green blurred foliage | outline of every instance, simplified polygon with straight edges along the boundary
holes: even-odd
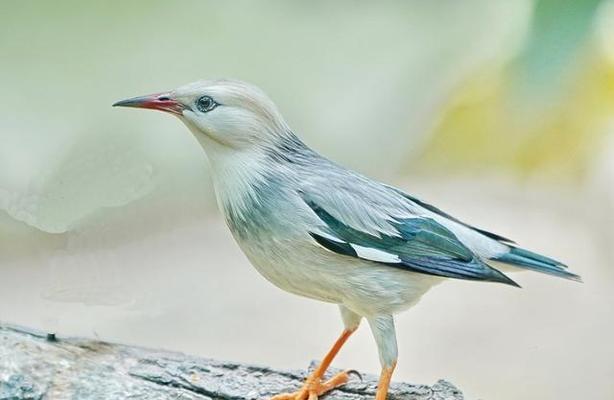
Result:
[[[411,167],[427,169],[437,168],[441,170],[458,169],[482,170],[492,168],[517,172],[518,176],[528,177],[536,174],[560,181],[577,181],[586,177],[591,162],[598,151],[614,112],[614,66],[594,38],[598,1],[538,1],[535,6],[530,32],[518,54],[508,62],[488,66],[459,85],[443,107],[441,119],[434,129],[432,139]]]

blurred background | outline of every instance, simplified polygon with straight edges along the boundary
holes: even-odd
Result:
[[[205,155],[183,125],[164,114],[110,108],[118,99],[170,89],[201,78],[234,77],[262,86],[279,106],[294,130],[319,152],[375,178],[396,185],[462,219],[514,239],[526,247],[566,261],[586,282],[579,284],[527,272],[514,277],[524,289],[451,280],[429,292],[415,308],[397,317],[400,357],[396,379],[427,384],[444,377],[459,386],[469,399],[614,399],[614,293],[612,289],[614,254],[614,0],[468,0],[428,2],[145,1],[88,3],[76,1],[0,2],[0,299],[0,320],[70,335],[78,335],[284,368],[305,368],[310,360],[321,357],[342,328],[336,307],[285,294],[260,277],[235,245],[216,208]],[[376,346],[365,324],[343,350],[335,366],[379,373]]]

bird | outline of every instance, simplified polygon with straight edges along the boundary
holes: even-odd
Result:
[[[428,290],[447,279],[493,282],[520,287],[503,272],[525,269],[577,281],[582,279],[561,262],[523,248],[509,239],[463,222],[438,208],[393,186],[381,183],[337,164],[309,147],[291,129],[274,103],[262,90],[254,85],[234,79],[213,79],[194,82],[169,91],[117,101],[113,106],[159,110],[178,117],[187,127],[204,150],[210,166],[217,203],[234,238],[251,263],[264,278],[285,291],[338,306],[344,328],[330,350],[297,391],[273,395],[272,400],[313,400],[349,382],[352,370],[344,371],[325,381],[325,374],[336,355],[364,319],[368,322],[378,350],[381,370],[375,399],[385,400],[398,356],[394,316],[416,304]]]

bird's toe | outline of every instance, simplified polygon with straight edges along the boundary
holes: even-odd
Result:
[[[308,378],[303,386],[299,391],[292,393],[284,393],[273,396],[270,400],[316,400],[321,396],[337,388],[346,384],[349,380],[351,374],[355,374],[356,372],[352,370],[344,371],[336,374],[327,381],[323,382],[319,379]]]

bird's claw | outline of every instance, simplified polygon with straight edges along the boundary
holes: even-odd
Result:
[[[348,375],[354,375],[358,378],[360,382],[363,382],[363,378],[361,374],[356,370],[352,370],[354,369],[345,371]]]
[[[348,370],[335,374],[332,378],[322,383],[321,378],[313,377],[308,377],[303,386],[299,391],[292,393],[284,393],[273,396],[270,400],[316,400],[321,396],[337,388],[346,384],[349,380],[352,374],[357,375],[362,382],[362,377],[356,370]]]

